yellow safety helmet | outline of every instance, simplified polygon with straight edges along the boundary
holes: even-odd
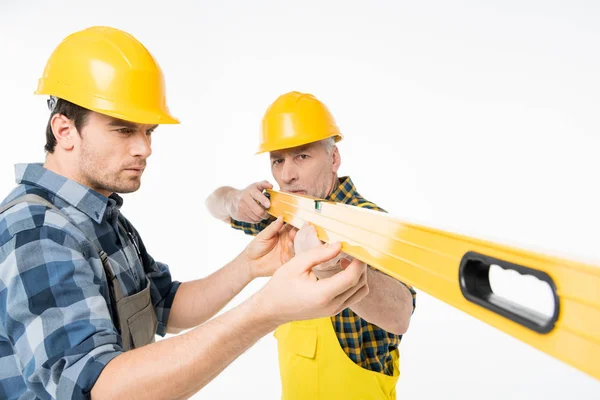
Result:
[[[128,33],[111,27],[95,26],[74,33],[68,36],[55,48],[46,65],[43,75],[39,80],[35,94],[44,94],[63,99],[90,110],[127,121],[146,124],[178,124],[179,120],[172,116],[166,104],[166,93],[163,73],[153,56],[138,40]]]
[[[263,117],[258,154],[278,150],[295,147],[333,137],[336,142],[340,141],[343,137],[332,115],[324,104],[311,94],[292,91],[278,97],[270,106]]]

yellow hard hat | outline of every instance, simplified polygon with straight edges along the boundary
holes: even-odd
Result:
[[[138,40],[128,33],[111,27],[94,26],[74,33],[68,36],[55,48],[46,65],[43,75],[39,80],[35,94],[44,94],[63,99],[80,106],[99,113],[132,122],[147,124],[176,124],[180,121],[172,116],[166,104],[166,98],[164,78],[161,68],[151,54]]]
[[[338,128],[332,115],[324,104],[311,94],[292,91],[278,97],[270,106],[263,117],[259,148],[258,154],[278,150],[295,147],[333,137],[336,142],[340,141],[343,137]]]

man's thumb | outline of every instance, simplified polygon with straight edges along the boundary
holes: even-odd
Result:
[[[299,272],[305,272],[309,271],[314,267],[320,264],[335,258],[341,251],[342,246],[340,242],[336,242],[331,244],[324,244],[314,247],[309,250],[296,255],[290,262],[294,264],[294,268]]]

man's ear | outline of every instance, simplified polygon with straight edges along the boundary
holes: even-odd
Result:
[[[65,150],[72,150],[75,144],[75,137],[78,136],[77,130],[74,125],[73,121],[61,114],[55,114],[51,120],[51,127],[58,146]]]
[[[341,157],[337,146],[334,146],[334,148],[332,152],[332,158],[333,160],[332,169],[334,173],[338,173],[337,172],[341,164]]]

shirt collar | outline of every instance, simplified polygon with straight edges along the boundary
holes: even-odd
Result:
[[[40,187],[59,197],[79,210],[98,223],[102,221],[109,205],[120,208],[123,203],[123,199],[118,195],[114,193],[109,197],[104,196],[93,190],[63,176],[44,168],[42,163],[21,163],[15,165],[15,179],[17,184],[27,184]]]
[[[340,177],[338,180],[339,184],[333,191],[325,200],[343,203],[349,203],[355,196],[357,192],[356,188],[353,183],[349,176],[344,177]]]

